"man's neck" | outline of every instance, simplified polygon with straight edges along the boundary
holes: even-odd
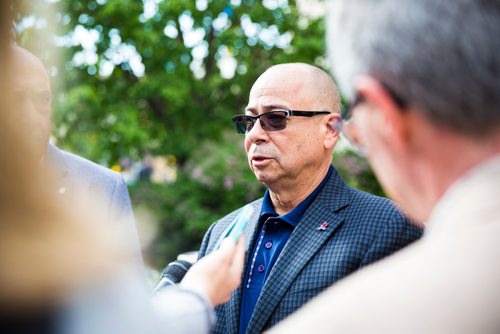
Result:
[[[319,185],[327,175],[330,164],[326,164],[319,168],[317,173],[314,174],[309,177],[305,177],[297,183],[287,187],[270,186],[269,189],[270,198],[276,212],[280,215],[286,214],[292,210],[309,196]]]
[[[420,174],[414,178],[420,180],[421,186],[420,194],[426,200],[421,204],[426,214],[425,217],[418,217],[422,220],[427,220],[428,216],[435,206],[450,187],[465,175],[470,170],[493,157],[500,154],[500,136],[481,141],[473,141],[467,138],[462,137],[441,135],[440,140],[434,142],[435,148],[439,147],[442,149],[437,149],[427,152],[433,152],[427,155],[425,159],[418,159],[429,163],[419,165]]]

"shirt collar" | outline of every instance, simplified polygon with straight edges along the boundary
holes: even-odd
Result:
[[[268,217],[276,217],[284,221],[293,227],[296,227],[305,212],[310,205],[324,186],[330,177],[333,172],[333,167],[330,165],[329,169],[326,175],[322,181],[311,194],[298,205],[291,211],[281,216],[278,215],[275,210],[270,198],[269,189],[266,189],[263,200],[260,216],[260,220],[261,222],[265,221]]]

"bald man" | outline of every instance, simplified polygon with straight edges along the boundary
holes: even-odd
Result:
[[[247,252],[241,287],[233,293],[229,302],[216,308],[217,320],[214,333],[259,333],[279,322],[326,288],[347,275],[400,249],[421,236],[421,230],[410,223],[390,201],[351,188],[345,184],[332,165],[332,155],[341,130],[340,101],[339,94],[330,76],[318,67],[300,63],[275,65],[261,75],[252,87],[245,114],[232,117],[238,132],[243,134],[249,166],[258,180],[267,187],[264,197],[248,204],[254,210],[238,209],[214,223],[205,235],[200,251],[200,258],[215,250],[222,236],[244,228]],[[239,215],[250,210],[247,224]]]
[[[51,128],[51,90],[48,74],[40,60],[26,50],[17,46],[11,46],[10,53],[13,68],[9,72],[16,105],[21,109],[12,118],[16,126],[24,130],[29,150],[19,150],[19,152],[30,152],[33,168],[44,168],[49,166],[57,171],[58,181],[53,191],[59,194],[61,205],[72,205],[64,200],[70,192],[100,198],[104,207],[109,209],[106,213],[110,223],[115,224],[116,233],[121,233],[127,242],[132,243],[130,248],[136,251],[131,255],[137,258],[137,262],[142,267],[142,260],[139,243],[127,187],[122,177],[117,173],[85,159],[62,150],[49,143]]]

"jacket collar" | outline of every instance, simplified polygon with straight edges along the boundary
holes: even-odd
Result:
[[[61,150],[52,144],[48,143],[47,152],[45,156],[45,164],[54,170],[57,176],[63,179],[69,176],[70,169],[67,163],[63,157],[63,154]]]
[[[498,186],[500,183],[500,155],[496,155],[472,168],[460,178],[448,189],[435,206],[431,214],[425,230],[425,236],[434,234],[447,233],[453,233],[462,228],[477,224],[477,217],[482,215],[486,212],[498,215],[498,209],[500,194],[500,190]]]

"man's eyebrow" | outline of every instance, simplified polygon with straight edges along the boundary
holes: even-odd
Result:
[[[246,114],[250,113],[253,114],[257,114],[257,112],[255,108],[251,107],[248,107],[244,108],[244,113]]]
[[[278,109],[283,110],[285,110],[290,109],[286,106],[281,104],[268,104],[270,105],[265,105],[261,106],[261,108],[264,112]],[[247,113],[258,114],[257,109],[253,107],[246,107],[244,111]]]

